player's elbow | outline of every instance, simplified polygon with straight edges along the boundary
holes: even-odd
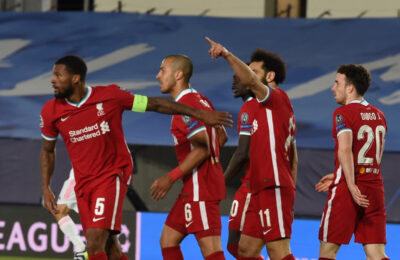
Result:
[[[196,150],[197,150],[197,157],[201,160],[199,161],[203,161],[207,159],[211,154],[211,152],[208,146],[206,145],[201,145],[203,146],[198,146]]]
[[[260,79],[256,78],[255,74],[250,77],[249,77],[244,81],[242,81],[242,84],[249,87],[250,90],[252,90],[256,89],[259,82],[259,80]]]
[[[223,147],[226,142],[227,142],[228,138],[228,136],[226,135],[224,135],[220,137],[219,140],[219,146],[222,147]]]

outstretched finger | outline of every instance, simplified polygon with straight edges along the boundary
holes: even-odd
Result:
[[[220,124],[222,124],[224,126],[228,127],[232,127],[233,125],[233,120],[232,120],[228,118],[224,118],[220,120]]]
[[[216,43],[210,39],[210,38],[206,36],[205,39],[210,45],[214,45]]]

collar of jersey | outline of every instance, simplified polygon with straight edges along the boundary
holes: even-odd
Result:
[[[362,100],[358,99],[354,99],[356,100],[353,100],[348,104],[357,103],[361,104],[365,106],[369,104],[365,99],[360,99]]]
[[[177,97],[175,99],[176,102],[185,95],[189,93],[196,93],[198,92],[194,89],[190,87],[191,88],[185,89],[179,93]]]
[[[247,102],[253,99],[253,98],[254,97],[250,96],[244,101]]]
[[[92,92],[92,87],[88,86],[86,86],[87,91],[85,96],[84,97],[79,103],[75,103],[70,101],[67,99],[65,99],[67,103],[73,106],[78,107],[79,107],[87,101],[90,96]]]

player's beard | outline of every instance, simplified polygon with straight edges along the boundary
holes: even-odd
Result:
[[[268,86],[268,83],[266,79],[267,74],[268,73],[264,71],[264,74],[262,78],[261,77],[261,81],[264,85]]]
[[[61,91],[56,94],[54,94],[55,98],[60,99],[64,99],[68,98],[72,95],[73,91],[73,89],[71,85],[70,87],[66,89],[62,92]]]

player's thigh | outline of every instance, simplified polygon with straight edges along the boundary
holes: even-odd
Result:
[[[340,248],[341,245],[339,244],[327,242],[321,241],[320,240],[319,257],[334,259],[335,259],[337,253]]]
[[[105,229],[95,228],[88,228],[86,231],[86,244],[89,255],[104,251],[106,248],[107,241],[110,235],[109,231]]]
[[[263,240],[260,238],[242,234],[240,238],[238,252],[239,256],[248,257],[257,257],[260,255],[261,251],[265,244]]]
[[[219,251],[222,251],[221,238],[220,236],[205,236],[207,237],[203,237],[200,239],[198,241],[199,246],[204,257],[206,257],[209,255]]]
[[[73,210],[79,214],[78,209],[76,196],[74,188],[75,188],[75,180],[71,174],[70,173],[70,177],[65,181],[61,190],[58,197],[57,204],[64,204],[68,206],[68,208]]]
[[[259,222],[261,223],[263,240],[266,242],[274,241],[279,239],[290,238],[291,234],[293,219],[293,212],[295,192],[293,188],[286,188],[272,187],[261,191],[257,196],[258,212]]]
[[[187,235],[187,230],[185,225],[186,221],[187,218],[191,219],[191,212],[190,212],[185,215],[185,212],[188,210],[184,208],[186,204],[181,197],[178,197],[175,202],[170,211],[165,222],[164,228],[166,226],[169,228],[173,229],[184,236]],[[170,244],[166,240],[170,239],[166,236],[162,236],[162,243],[166,243]],[[162,232],[163,235],[166,232]],[[168,228],[167,230],[166,229],[168,235]]]
[[[88,221],[88,227],[95,228],[101,228],[111,230],[115,232],[119,232],[121,227],[122,217],[122,212],[124,199],[126,195],[127,187],[126,183],[122,181],[118,175],[114,175],[109,177],[103,182],[96,186],[89,196],[89,205],[90,217]]]
[[[86,236],[86,232],[91,215],[88,198],[84,196],[80,196],[82,197],[77,197],[77,204],[79,211],[79,216],[82,227],[83,232]]]
[[[286,239],[281,239],[267,242],[266,245],[267,251],[270,259],[273,260],[277,259],[278,260],[282,259],[286,256],[290,254],[291,254],[290,245],[290,239],[288,238],[284,238]]]
[[[386,257],[385,250],[385,244],[366,244],[364,245],[363,245],[367,258],[367,260],[381,260],[381,259]]]
[[[319,231],[319,241],[328,242],[336,244],[348,244],[355,230],[356,225],[358,221],[359,208],[354,202],[345,182],[343,182],[330,189],[323,214]]]
[[[356,227],[355,234],[355,242],[363,244],[386,244],[386,212],[384,198],[384,193],[383,189],[378,188],[366,187],[359,185],[360,190],[362,194],[366,195],[370,202],[370,205],[366,208],[361,209],[363,212],[359,221]]]
[[[113,236],[109,236],[106,246],[106,250],[108,257],[109,260],[120,260],[122,256],[122,251],[118,240],[117,235],[111,235]]]
[[[243,227],[242,231],[242,235],[245,235],[253,237],[262,239],[262,226],[260,220],[259,214],[258,199],[258,193],[254,194],[252,194],[252,198],[251,199],[245,216],[246,220]]]
[[[162,248],[177,246],[179,245],[186,235],[178,231],[173,228],[169,227],[168,225],[164,225],[163,228],[160,239],[160,244]]]

